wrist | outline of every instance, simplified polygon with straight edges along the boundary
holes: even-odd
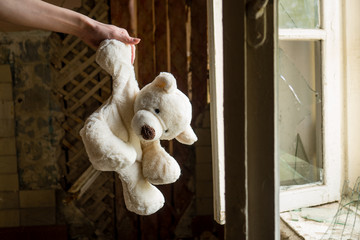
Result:
[[[80,14],[79,15],[79,23],[77,29],[72,33],[71,34],[76,36],[80,38],[80,39],[84,39],[92,35],[90,34],[93,32],[94,32],[95,27],[94,20],[84,15]]]

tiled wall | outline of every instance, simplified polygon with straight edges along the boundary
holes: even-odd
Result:
[[[0,226],[3,227],[20,226],[19,193],[19,188],[16,153],[15,136],[14,111],[12,80],[11,76],[10,67],[9,65],[1,65],[0,68],[0,143]]]
[[[10,69],[10,65],[0,65],[0,227],[30,226],[41,225],[52,225],[56,223],[56,208],[55,192],[53,189],[39,190],[20,190],[19,185],[19,180],[15,130],[14,106],[13,93],[13,82]]]

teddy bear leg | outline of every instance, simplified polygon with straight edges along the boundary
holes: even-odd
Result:
[[[128,210],[140,215],[149,215],[154,213],[159,210],[163,206],[165,201],[163,195],[156,187],[151,184],[143,177],[141,169],[141,163],[137,161],[134,164],[118,172],[120,179],[122,182],[124,198],[126,206]]]
[[[156,185],[159,184],[167,184],[175,182],[179,178],[181,171],[179,165],[175,159],[166,152],[164,148],[160,146],[160,141],[156,141],[149,143],[142,143],[143,153],[142,165],[143,167],[143,174],[146,179],[151,183]]]

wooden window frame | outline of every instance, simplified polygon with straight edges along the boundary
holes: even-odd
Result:
[[[223,73],[223,53],[222,49],[223,43],[223,37],[222,30],[223,32],[222,19],[222,0],[208,0],[208,15],[209,37],[210,67],[210,88],[211,102],[210,106],[211,114],[211,131],[212,147],[213,175],[213,187],[214,209],[214,219],[220,224],[225,224],[225,163],[224,156],[225,158],[224,139],[224,121],[223,94],[224,88],[223,84],[224,80]]]
[[[226,239],[280,239],[279,224],[278,193],[279,180],[277,174],[276,148],[275,139],[275,91],[276,61],[275,56],[277,36],[276,17],[275,19],[277,9],[273,1],[223,1],[209,0],[209,34],[211,98],[213,120],[212,130],[213,144],[215,197],[215,216],[225,217],[222,207],[216,204],[220,203],[223,192],[225,192],[225,202],[226,218],[225,235]],[[249,11],[249,5],[254,2],[265,3],[264,14],[260,19],[245,16]],[[261,30],[265,38],[258,44],[254,45],[251,39]],[[223,26],[221,40],[215,39],[217,22]],[[213,13],[217,3],[222,5],[222,17]],[[220,136],[224,136],[224,156],[221,152],[221,140]],[[214,100],[223,100],[223,118],[221,107]],[[220,190],[218,183],[224,181],[225,189]],[[218,127],[223,121],[224,127],[222,133]],[[224,178],[221,172],[224,166],[226,176]],[[215,52],[219,49],[218,53],[222,53],[223,59]],[[223,93],[220,87],[223,79]],[[225,164],[219,164],[223,158]],[[225,219],[218,218],[219,223]]]
[[[344,146],[343,141],[343,112],[342,108],[344,99],[343,95],[342,74],[341,68],[342,64],[342,52],[340,19],[341,7],[341,1],[336,0],[330,4],[326,4],[321,0],[321,29],[279,29],[279,40],[299,41],[300,40],[316,40],[321,41],[322,101],[322,111],[323,167],[323,185],[315,184],[299,185],[281,190],[280,197],[280,212],[304,207],[313,206],[339,200],[341,184],[343,173]]]

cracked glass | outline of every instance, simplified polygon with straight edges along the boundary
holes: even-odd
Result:
[[[278,117],[277,121],[278,127],[279,161],[281,186],[285,186],[300,185],[312,183],[322,183],[322,172],[323,166],[322,162],[321,97],[320,41],[279,41],[279,47],[278,51],[279,61],[277,98],[278,104]]]
[[[313,29],[317,29],[320,27],[319,10],[319,0],[280,0],[278,8],[279,18],[279,28],[298,28]]]

